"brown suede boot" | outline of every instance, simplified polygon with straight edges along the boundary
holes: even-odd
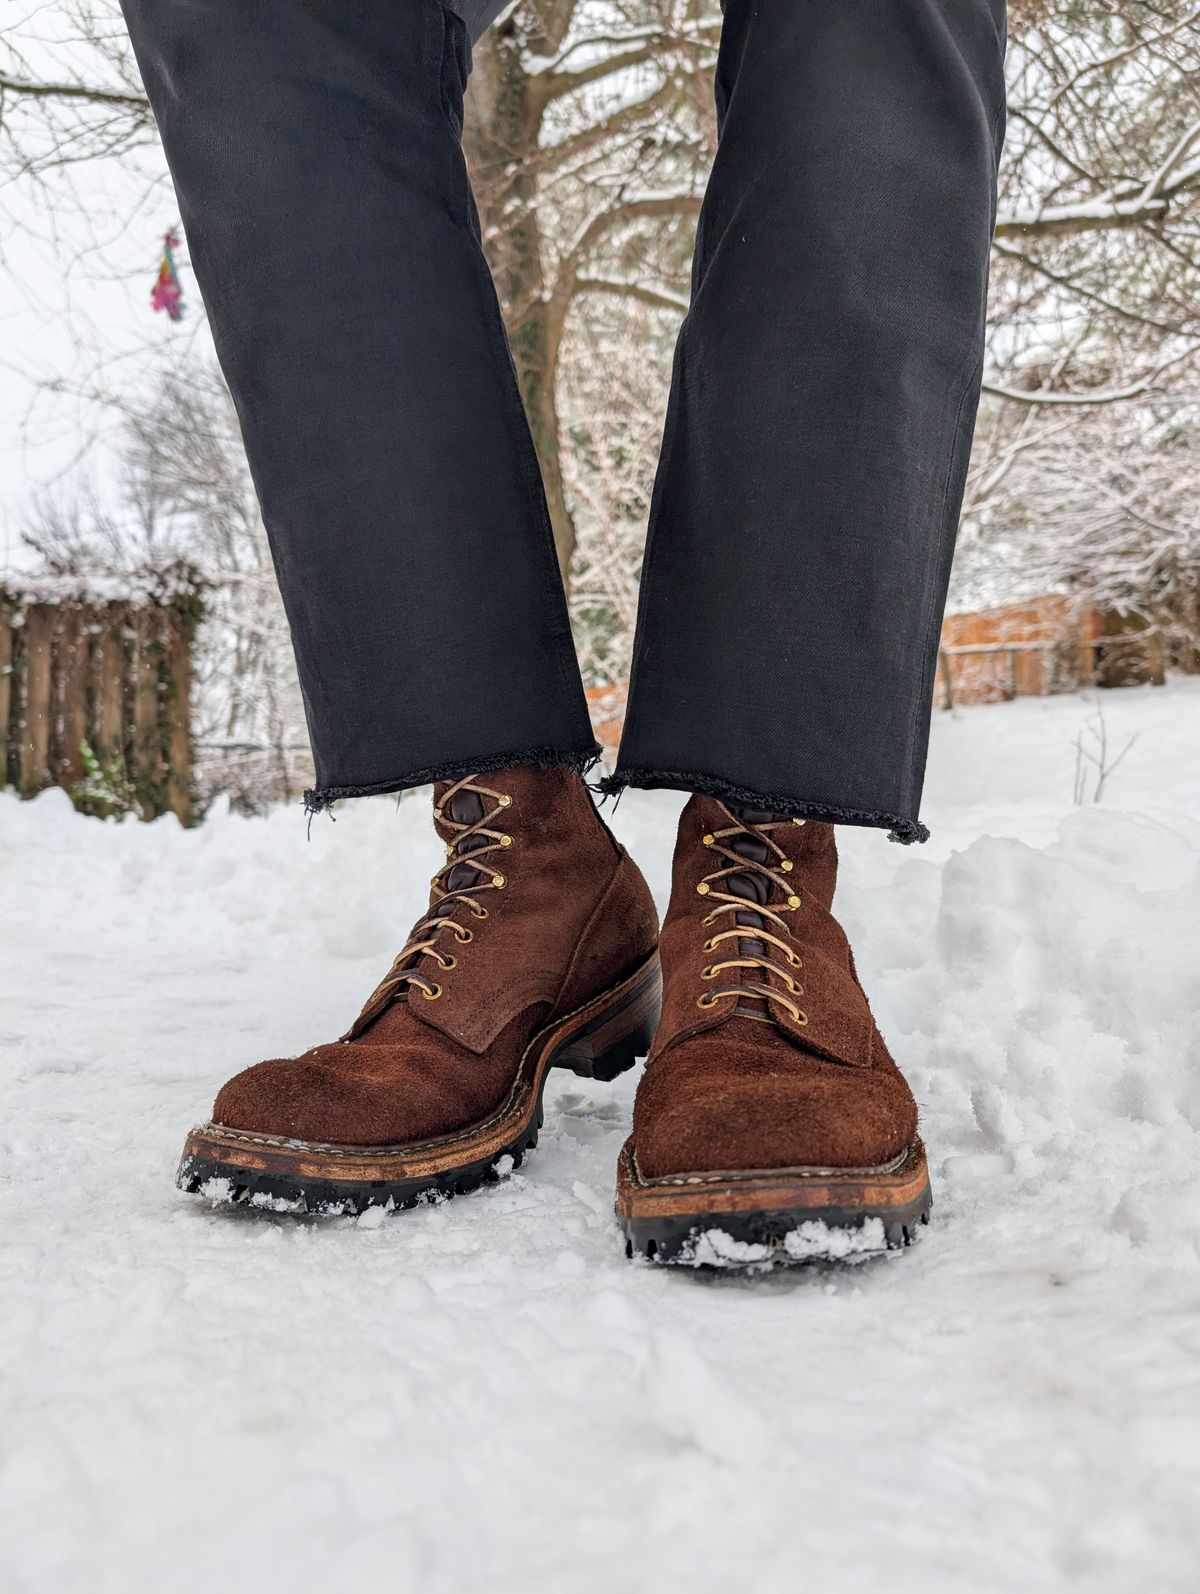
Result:
[[[176,1182],[187,1191],[284,1210],[358,1211],[371,1205],[405,1207],[427,1193],[458,1194],[491,1177],[500,1158],[518,1160],[536,1141],[546,1074],[554,1065],[594,1079],[610,1080],[648,1051],[661,1001],[655,908],[640,872],[602,823],[581,778],[569,771],[520,767],[435,787],[435,818],[448,858],[434,879],[428,910],[348,1033],[339,1042],[318,1046],[296,1059],[262,1062],[231,1079],[217,1096],[212,1121],[190,1133]]]
[[[866,1252],[906,1244],[930,1210],[929,1182],[913,1096],[884,1045],[858,980],[846,936],[830,913],[838,867],[833,828],[696,796],[681,815],[670,905],[660,941],[665,983],[662,1019],[636,1099],[633,1132],[619,1160],[617,1208],[629,1248],[661,1261],[734,1265]]]

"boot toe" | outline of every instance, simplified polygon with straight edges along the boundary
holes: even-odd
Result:
[[[364,1115],[360,1088],[347,1088],[347,1082],[321,1057],[321,1048],[300,1058],[268,1060],[252,1066],[230,1079],[218,1093],[213,1109],[213,1123],[244,1132],[308,1141],[347,1144],[365,1143],[361,1137]]]
[[[786,1072],[769,1067],[732,1071],[716,1059],[691,1065],[682,1051],[678,1058],[665,1057],[647,1076],[634,1113],[634,1143],[639,1170],[646,1179],[688,1174],[807,1168],[856,1169],[878,1167],[901,1155],[916,1138],[917,1108],[905,1081],[895,1073],[830,1064],[804,1053]]]
[[[223,1127],[320,1145],[376,1147],[406,1145],[465,1128],[495,1104],[507,1083],[501,1071],[494,1080],[484,1077],[477,1060],[439,1036],[428,1034],[420,1047],[337,1043],[320,1046],[298,1058],[271,1060],[254,1065],[228,1081],[214,1102],[213,1122]]]

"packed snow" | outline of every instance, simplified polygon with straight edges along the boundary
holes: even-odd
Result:
[[[934,839],[921,849],[846,830],[839,905],[882,1024],[920,1099],[936,1194],[933,1221],[918,1247],[883,1260],[718,1277],[627,1262],[610,1207],[635,1081],[553,1084],[541,1147],[495,1188],[403,1214],[324,1220],[214,1206],[172,1187],[183,1135],[230,1071],[341,1031],[402,941],[439,854],[421,796],[342,805],[336,824],[283,810],[253,821],[218,810],[197,830],[80,818],[56,791],[25,804],[0,793],[0,1587],[7,1594],[149,1594],[524,1591],[551,1594],[881,1594],[1195,1591],[1200,1580],[1200,680],[1102,696],[1110,760],[1137,737],[1094,803],[1095,769],[1076,805],[1076,747],[1100,698],[1028,700],[937,716],[924,815]],[[677,795],[628,793],[612,822],[665,893]]]

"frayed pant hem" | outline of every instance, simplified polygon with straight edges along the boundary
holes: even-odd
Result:
[[[597,788],[606,795],[617,796],[628,787],[643,789],[676,789],[712,797],[728,802],[766,809],[789,816],[823,822],[889,830],[889,839],[906,845],[925,842],[931,833],[919,821],[895,814],[819,803],[780,794],[754,791],[718,778],[692,772],[646,770],[618,770],[614,775],[600,780]]]
[[[305,812],[310,816],[329,810],[335,803],[345,799],[392,794],[433,783],[456,780],[519,766],[533,766],[545,769],[570,769],[584,776],[594,768],[601,754],[600,744],[594,744],[589,751],[577,753],[551,748],[534,748],[451,762],[414,771],[371,784],[331,786],[308,789],[303,794]]]

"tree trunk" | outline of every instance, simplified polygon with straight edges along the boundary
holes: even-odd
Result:
[[[538,150],[541,109],[525,64],[529,43],[519,14],[487,32],[474,51],[474,69],[468,94],[464,142],[475,188],[486,251],[494,276],[509,335],[517,376],[542,474],[559,563],[565,586],[576,541],[576,529],[565,499],[560,456],[560,424],[556,396],[557,345],[550,335],[541,229],[538,216]]]
[[[1148,684],[1160,686],[1165,684],[1165,659],[1161,632],[1144,616],[1135,612],[1123,613],[1111,608],[1103,615],[1103,639],[1097,664],[1097,685],[1105,689]]]

